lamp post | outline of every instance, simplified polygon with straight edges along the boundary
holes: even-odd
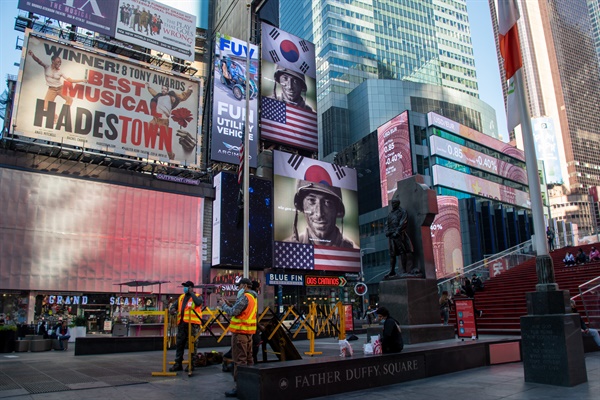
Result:
[[[360,276],[359,278],[361,283],[364,283],[365,279],[364,280],[363,260],[363,256],[365,251],[370,250],[377,250],[374,248],[368,247],[366,248],[361,248],[360,251]],[[361,301],[361,315],[364,315],[365,309],[365,301],[369,300],[365,300],[365,296],[363,294]]]

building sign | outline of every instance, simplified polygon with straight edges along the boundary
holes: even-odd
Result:
[[[78,296],[48,295],[48,304],[69,305],[80,305],[78,304],[84,305],[88,304],[88,296]]]
[[[458,329],[458,337],[464,337],[477,338],[477,328],[476,324],[475,315],[474,300],[470,299],[454,299],[455,305],[456,318]]]
[[[445,117],[432,112],[427,113],[428,126],[436,126],[448,132],[450,132],[469,140],[480,144],[522,161],[525,161],[525,156],[523,151],[507,143],[505,143],[495,138],[458,123]]]
[[[250,62],[250,70],[248,75],[250,79],[250,103],[248,119],[250,124],[248,128],[250,148],[248,152],[251,167],[257,167],[258,141],[257,133],[258,129],[258,98],[258,47],[252,44],[248,50],[247,42],[224,34],[216,34],[215,43],[212,132],[211,151],[210,156],[212,160],[226,162],[232,164],[239,164],[239,157],[245,129],[246,113],[246,59],[249,50]]]
[[[409,128],[408,119],[408,112],[406,111],[384,124],[377,129],[378,145],[378,153],[380,157],[380,173],[381,187],[382,207],[386,207],[389,201],[393,196],[397,188],[397,182],[413,175]]]
[[[297,274],[287,274],[268,273],[266,276],[266,285],[276,285],[297,286],[304,286],[304,276]]]
[[[167,74],[119,59],[106,56],[74,47],[65,42],[54,42],[37,36],[27,35],[25,57],[21,65],[22,79],[17,89],[16,110],[13,119],[15,134],[109,153],[115,153],[159,161],[192,166],[197,164],[199,92],[199,82],[183,76]]]
[[[318,148],[318,129],[317,118],[315,49],[314,44],[263,22],[262,27],[261,102],[261,139],[279,143],[316,152]]]
[[[114,36],[116,39],[131,43],[171,55],[175,57],[191,61],[194,61],[196,29],[196,16],[152,0],[120,0],[118,7],[119,13]]]
[[[118,4],[119,0],[19,0],[17,8],[41,15],[109,36],[114,36],[117,16]]]
[[[461,172],[438,165],[432,166],[433,184],[488,198],[525,208],[530,209],[531,207],[530,197],[528,193],[503,185]]]
[[[273,222],[274,232],[274,268],[349,272],[360,273],[360,261],[358,217],[357,178],[355,170],[295,154],[273,151],[273,175],[274,195],[273,199],[274,217]],[[318,209],[327,201],[328,216],[325,221]]]
[[[306,286],[315,286],[342,287],[346,285],[347,281],[344,277],[338,276],[316,276],[306,275],[305,280]]]
[[[438,155],[447,159],[479,169],[527,185],[527,174],[525,169],[461,145],[437,136],[430,136],[430,149],[431,155]]]

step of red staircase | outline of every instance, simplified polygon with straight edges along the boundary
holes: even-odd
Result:
[[[531,259],[501,274],[486,281],[484,290],[475,294],[475,308],[483,311],[483,316],[477,319],[478,333],[483,334],[497,334],[502,335],[511,334],[520,335],[520,318],[527,315],[526,293],[535,291],[538,282],[536,270],[535,259]],[[580,247],[588,254],[593,245],[598,248],[599,244],[594,244],[560,249],[549,254],[553,260],[555,280],[560,290],[568,290],[570,298],[580,293],[578,286],[600,276],[600,261],[594,261],[581,265],[566,267],[562,261],[567,250],[576,254]],[[450,324],[455,324],[455,317],[451,312]],[[582,303],[578,300],[578,308],[583,309]]]

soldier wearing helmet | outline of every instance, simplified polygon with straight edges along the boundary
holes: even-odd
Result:
[[[274,84],[272,98],[308,111],[314,112],[314,110],[307,104],[302,96],[303,93],[306,94],[307,88],[306,82],[304,74],[282,67],[278,65],[274,74],[275,86]],[[277,95],[277,89],[278,83],[281,88],[281,93]]]
[[[349,248],[358,248],[353,241],[343,236],[343,232],[336,226],[337,217],[342,219],[342,229],[343,231],[343,218],[345,214],[345,209],[342,199],[341,188],[331,186],[328,182],[321,181],[319,183],[306,180],[298,180],[296,193],[294,199],[294,204],[296,212],[293,229],[293,236],[288,241],[325,246],[331,246]],[[299,234],[297,228],[298,216],[298,212],[304,213],[306,224],[306,229],[303,233]]]

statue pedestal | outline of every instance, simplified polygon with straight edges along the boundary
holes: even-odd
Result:
[[[521,317],[521,341],[525,381],[530,382],[571,387],[587,381],[587,377],[579,315],[575,314],[565,314],[566,305],[569,300],[569,291],[547,291],[527,293],[528,315]]]
[[[379,306],[384,306],[390,311],[390,315],[400,323],[404,344],[412,344],[443,340],[455,338],[454,326],[442,326],[439,310],[439,304],[436,279],[395,279],[381,281],[379,285]]]

